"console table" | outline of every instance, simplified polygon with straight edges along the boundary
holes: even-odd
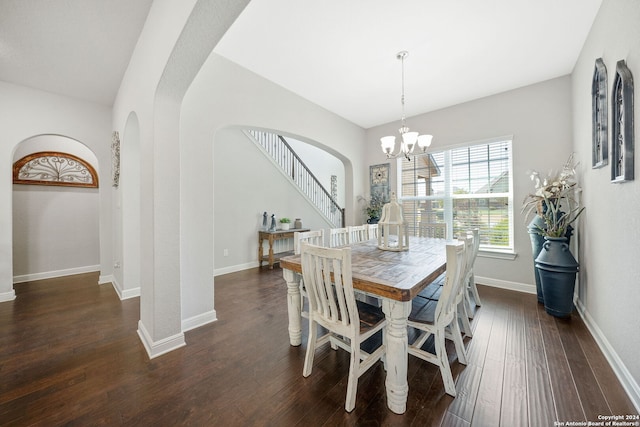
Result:
[[[258,231],[258,254],[259,266],[262,267],[262,262],[267,262],[271,270],[275,262],[279,262],[280,258],[293,254],[293,251],[288,251],[274,254],[273,249],[273,245],[276,240],[293,239],[295,232],[306,232],[311,230],[309,229],[302,228],[300,229],[295,229],[271,231]],[[267,239],[269,246],[269,250],[267,255],[264,254],[263,243]]]

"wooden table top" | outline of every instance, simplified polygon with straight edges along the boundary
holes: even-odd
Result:
[[[410,301],[425,287],[446,270],[446,240],[442,239],[415,237],[410,237],[410,250],[401,252],[385,251],[378,248],[376,239],[350,245],[352,249],[352,275],[354,288],[375,295],[401,301]],[[282,258],[280,262],[281,268],[301,273],[301,263],[299,254]]]

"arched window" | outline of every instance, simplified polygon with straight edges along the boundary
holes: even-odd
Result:
[[[98,188],[98,177],[94,168],[88,163],[82,159],[71,154],[58,152],[36,152],[28,155],[15,162],[13,168],[13,184],[20,184],[66,186]]]

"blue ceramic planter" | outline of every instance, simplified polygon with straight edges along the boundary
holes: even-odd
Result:
[[[546,312],[557,317],[569,317],[573,310],[573,296],[574,292],[576,275],[580,266],[569,250],[568,239],[564,237],[560,238],[545,237],[541,250],[535,261],[539,274]]]

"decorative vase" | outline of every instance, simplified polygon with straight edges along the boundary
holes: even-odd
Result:
[[[300,218],[296,218],[294,222],[294,228],[297,229],[302,229],[302,222]]]
[[[543,218],[536,214],[527,227],[531,242],[534,265],[534,271],[537,297],[538,303],[544,303],[544,299],[540,279],[538,268],[535,265],[535,261],[541,250],[544,242],[544,237],[539,234],[539,230],[544,227],[545,223]]]
[[[544,303],[544,296],[540,280],[540,274],[535,262],[541,250],[545,239],[539,232],[542,230],[546,229],[544,218],[540,215],[535,215],[527,227],[531,242],[532,248],[532,252],[534,263],[534,273],[537,297],[538,302],[542,304]],[[567,245],[569,245],[571,236],[573,233],[573,228],[570,224],[567,228],[565,235],[567,239]],[[546,212],[546,207],[541,211]]]
[[[535,261],[539,274],[544,300],[545,311],[550,314],[556,317],[569,317],[573,310],[573,299],[576,275],[579,268],[579,264],[573,256],[570,251],[568,243],[568,238],[564,237],[557,238],[551,237],[545,237],[541,250]]]

